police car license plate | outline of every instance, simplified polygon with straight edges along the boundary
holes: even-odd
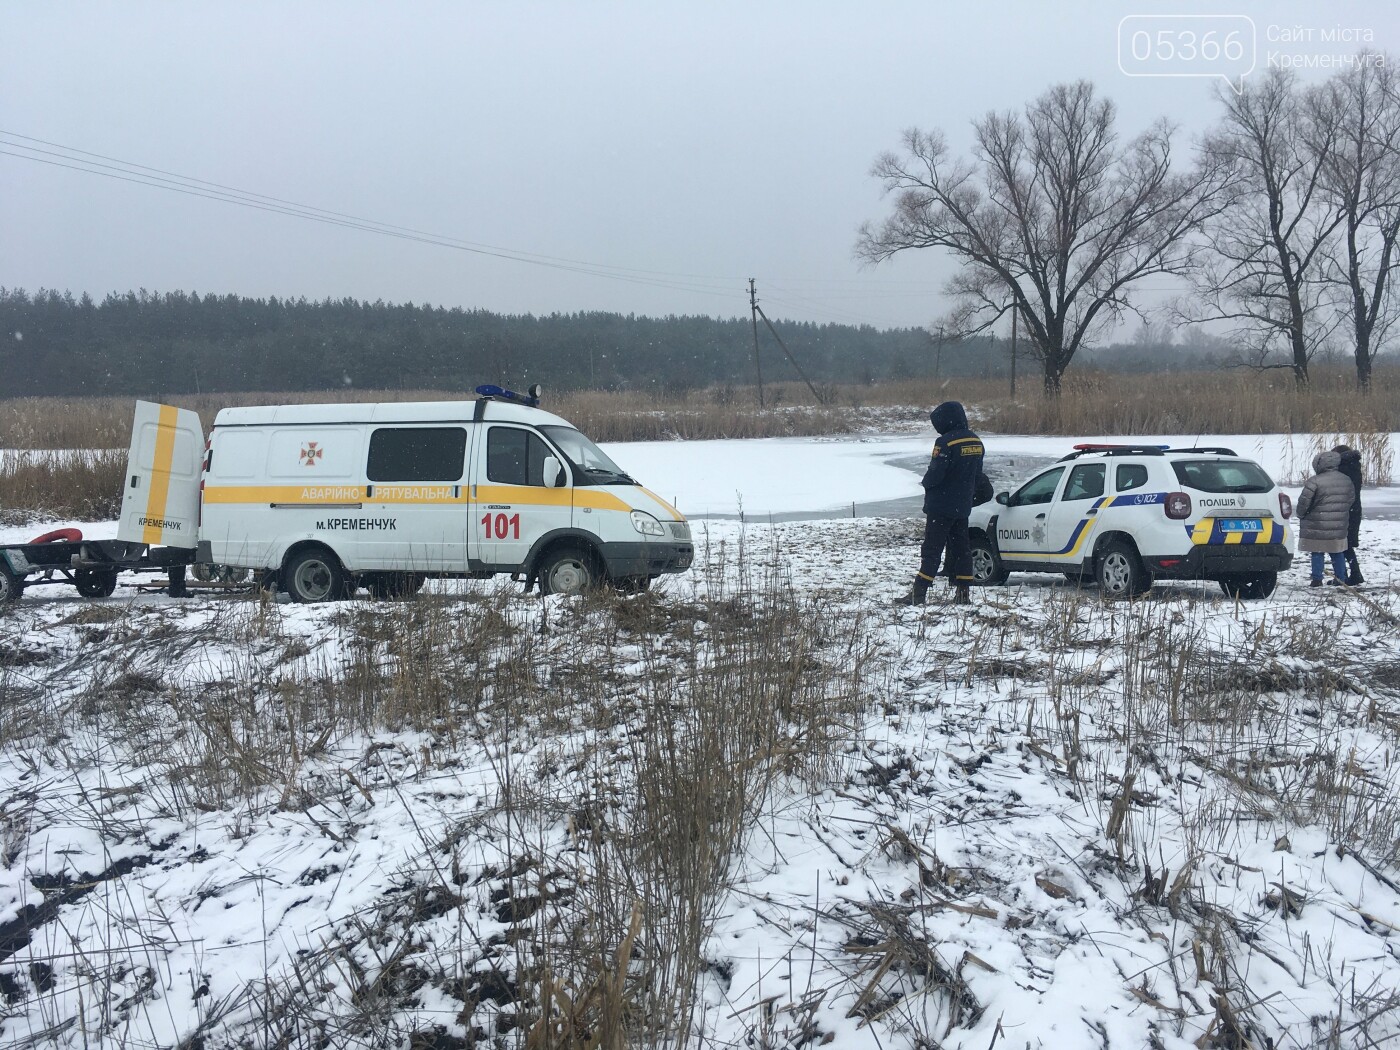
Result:
[[[1262,532],[1262,521],[1258,519],[1222,519],[1219,524],[1222,530],[1228,532]]]

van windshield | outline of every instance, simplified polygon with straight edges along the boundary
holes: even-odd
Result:
[[[577,485],[601,485],[616,484],[635,485],[636,481],[624,472],[597,446],[579,431],[570,427],[552,426],[542,426],[541,430],[553,441],[574,469]]]
[[[1173,462],[1173,468],[1180,483],[1185,487],[1200,491],[1216,493],[1267,493],[1274,487],[1272,481],[1262,468],[1252,462],[1244,460],[1187,460]]]

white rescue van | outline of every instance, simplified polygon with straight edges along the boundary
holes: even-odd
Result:
[[[607,581],[626,590],[643,590],[659,575],[688,570],[694,555],[689,524],[675,508],[631,478],[569,421],[538,408],[537,387],[527,396],[485,386],[475,401],[265,406],[223,409],[204,443],[197,414],[138,401],[119,536],[124,541],[198,548],[196,562],[260,570],[299,603],[345,599],[360,585],[382,598],[412,593],[429,577],[485,578],[500,573],[522,576],[546,593],[575,593]],[[201,471],[187,462],[203,442]]]

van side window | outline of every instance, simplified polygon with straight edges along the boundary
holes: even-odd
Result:
[[[553,453],[541,438],[527,430],[493,425],[487,433],[487,480],[495,483],[517,485],[544,486],[543,467],[545,458]]]
[[[371,435],[368,454],[367,477],[370,482],[458,482],[463,476],[466,442],[466,430],[458,427],[444,428],[377,428]]]
[[[1120,464],[1116,466],[1115,478],[1116,490],[1121,493],[1144,486],[1148,479],[1148,468],[1141,464]]]

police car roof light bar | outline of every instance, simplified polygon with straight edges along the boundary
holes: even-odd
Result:
[[[1164,455],[1169,446],[1164,445],[1127,445],[1082,443],[1071,446],[1075,450],[1060,458],[1061,462],[1078,458],[1082,456],[1095,454],[1108,456],[1117,455]]]

